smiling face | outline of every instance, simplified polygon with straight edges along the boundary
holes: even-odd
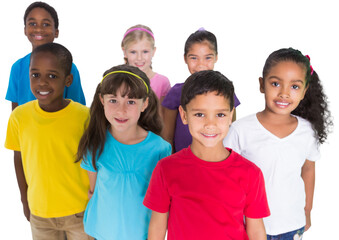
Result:
[[[55,27],[54,21],[51,15],[45,9],[41,8],[35,8],[27,15],[25,29],[24,27],[25,34],[31,43],[34,50],[36,47],[46,43],[50,43],[54,41],[54,39],[58,37],[59,31]]]
[[[189,130],[193,138],[191,148],[195,150],[199,149],[198,151],[209,149],[208,151],[224,151],[223,140],[227,134],[232,121],[233,111],[230,107],[229,100],[215,92],[210,92],[195,96],[186,106],[186,112],[180,105],[179,111],[184,124],[188,124]]]
[[[144,37],[144,38],[138,41],[135,41],[131,43],[125,48],[123,49],[124,55],[124,56],[127,60],[129,65],[132,66],[137,67],[141,70],[147,74],[151,69],[152,58],[153,58],[156,49],[154,48],[152,44],[148,39]]]
[[[184,56],[185,62],[187,65],[190,73],[193,74],[193,73],[205,70],[212,70],[214,69],[214,65],[217,61],[217,56],[211,45],[208,41],[203,41],[205,42],[197,43],[193,44],[189,50],[186,56]]]
[[[118,90],[116,96],[112,94],[106,94],[102,97],[100,96],[101,103],[103,104],[106,119],[108,120],[111,125],[111,132],[114,137],[118,133],[122,133],[126,135],[130,134],[132,136],[138,128],[138,121],[140,117],[141,112],[142,112],[147,108],[148,104],[148,97],[145,101],[142,99],[136,99],[130,98],[126,95],[127,96],[121,96],[121,91]],[[122,86],[120,89],[124,89]]]
[[[296,109],[300,102],[304,98],[307,88],[304,87],[306,83],[305,76],[306,72],[305,68],[298,64],[294,62],[290,61],[284,61],[279,63],[272,67],[265,78],[266,79],[261,78],[259,79],[260,83],[260,91],[265,94],[265,98],[266,106],[264,111],[268,113],[281,114],[286,114],[290,115],[293,110]]]
[[[56,56],[48,52],[40,52],[34,54],[31,56],[30,71],[30,78],[31,90],[33,94],[37,99],[40,107],[44,110],[48,112],[54,112],[60,110],[66,106],[68,102],[63,97],[64,90],[65,86],[70,86],[74,77],[71,74],[66,76],[64,68],[61,65]]]

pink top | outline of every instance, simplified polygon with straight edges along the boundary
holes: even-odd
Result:
[[[160,100],[162,96],[163,97],[166,96],[169,91],[171,88],[170,82],[168,78],[160,74],[156,73],[154,77],[150,79],[150,84],[152,89]]]

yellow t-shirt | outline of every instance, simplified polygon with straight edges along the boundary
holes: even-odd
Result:
[[[45,112],[40,108],[37,100],[34,100],[18,107],[12,112],[8,124],[5,147],[9,149],[21,152],[23,167],[25,176],[28,186],[28,190],[27,194],[29,206],[32,214],[45,218],[60,217],[71,215],[85,210],[88,199],[89,180],[86,171],[80,167],[80,162],[74,163],[78,145],[89,119],[89,110],[87,107],[72,101],[62,110],[55,112]]]

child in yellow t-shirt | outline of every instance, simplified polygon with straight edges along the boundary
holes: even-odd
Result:
[[[88,239],[83,229],[82,217],[88,200],[89,181],[85,170],[81,169],[78,163],[74,163],[79,141],[85,129],[89,116],[88,108],[63,96],[65,86],[70,86],[74,76],[70,73],[72,65],[72,55],[66,48],[59,44],[53,43],[47,43],[34,49],[31,55],[30,74],[30,80],[31,90],[37,100],[31,101],[16,108],[11,114],[8,125],[5,147],[15,151],[14,158],[16,173],[21,194],[21,198],[26,218],[31,224],[33,239],[60,239],[60,236],[65,236],[69,239]]]

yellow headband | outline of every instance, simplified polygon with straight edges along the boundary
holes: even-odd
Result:
[[[146,87],[147,91],[148,94],[149,92],[149,90],[147,85],[145,81],[139,76],[133,73],[132,72],[119,70],[120,71],[114,71],[109,73],[105,75],[101,81],[101,84],[105,78],[109,75],[116,73],[124,73],[129,74],[136,77],[141,80],[142,80],[142,81]]]

